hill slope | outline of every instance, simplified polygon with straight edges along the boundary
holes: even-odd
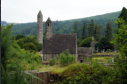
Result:
[[[119,11],[117,12],[109,13],[101,15],[94,16],[83,18],[69,20],[61,21],[53,21],[53,33],[58,34],[67,34],[72,32],[73,30],[73,24],[76,20],[78,23],[78,29],[79,31],[84,21],[86,21],[87,25],[89,23],[91,19],[93,19],[95,24],[96,21],[97,23],[102,25],[102,35],[104,35],[104,29],[106,25],[106,24],[109,20],[110,18],[111,23],[114,28],[113,29],[114,31],[116,24],[115,26],[114,19],[118,19],[117,18],[119,15],[121,11]],[[13,35],[21,34],[28,35],[35,35],[37,32],[37,23],[35,22],[31,23],[27,23],[19,24],[14,24],[13,28],[12,29]],[[43,31],[45,31],[45,22],[43,22]]]

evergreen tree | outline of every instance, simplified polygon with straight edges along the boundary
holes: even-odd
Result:
[[[101,39],[102,35],[102,26],[100,24],[98,27],[98,41]]]
[[[94,21],[92,19],[90,23],[89,22],[88,33],[89,38],[90,37],[94,36]]]
[[[119,28],[116,29],[118,29],[118,33],[115,34],[115,42],[114,40],[117,50],[120,51],[120,52],[123,58],[124,57],[126,56],[127,58],[127,25],[125,25],[125,20],[124,20],[120,18],[119,17],[117,21],[114,22],[118,25],[119,23]]]
[[[81,40],[85,39],[87,36],[86,32],[87,26],[86,22],[84,20],[84,23],[81,28]]]
[[[126,25],[127,23],[127,10],[124,6],[121,12],[121,13],[118,18],[123,18],[121,19],[125,20]]]
[[[97,22],[95,24],[94,35],[94,39],[95,37],[96,41],[98,41],[99,34],[98,31],[99,33],[99,28]]]
[[[105,37],[109,39],[110,42],[112,39],[112,26],[110,22],[110,19],[109,21],[106,25],[105,33]]]
[[[74,29],[73,33],[76,33],[78,36],[78,30],[77,21],[75,21],[74,24],[73,31]]]

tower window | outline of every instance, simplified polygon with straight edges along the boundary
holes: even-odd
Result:
[[[49,22],[48,25],[49,27]]]

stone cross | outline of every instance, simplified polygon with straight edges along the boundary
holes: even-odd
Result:
[[[112,58],[112,62],[114,63],[114,58]]]
[[[98,53],[99,49],[97,46],[97,51]]]
[[[103,54],[105,50],[106,49],[103,49]]]

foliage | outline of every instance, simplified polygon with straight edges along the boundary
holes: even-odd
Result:
[[[23,71],[22,71],[18,65],[18,63],[16,68],[15,71],[6,70],[5,72],[3,65],[2,67],[2,63],[1,65],[2,68],[1,73],[2,71],[1,76],[1,83],[4,84],[34,84],[34,80],[32,79],[37,79],[41,81],[43,80],[29,73],[28,72],[26,76],[26,73]]]
[[[3,84],[29,84],[26,77],[25,76],[27,75],[24,75],[23,70],[37,69],[37,67],[34,67],[38,64],[42,62],[41,61],[40,55],[39,55],[36,53],[24,50],[25,49],[20,49],[19,45],[14,41],[10,38],[11,31],[11,27],[14,25],[12,24],[8,25],[6,27],[2,26],[1,27],[1,32],[2,30],[1,34],[2,38],[1,41],[2,46],[1,44],[1,53],[2,51],[1,56],[2,54],[1,59],[2,57],[1,62],[2,70],[1,79]],[[33,76],[33,77],[37,78],[34,76]]]
[[[92,40],[91,37],[87,37],[87,38],[82,40],[79,46],[80,47],[90,47],[91,45]]]
[[[108,53],[112,50],[109,49],[107,49],[107,53]]]
[[[109,21],[106,25],[105,33],[105,37],[109,39],[110,42],[112,39],[112,26],[110,20]]]
[[[15,38],[16,40],[26,37],[22,34],[18,34],[20,35],[16,35]]]
[[[76,60],[75,56],[71,55],[68,51],[68,48],[67,50],[60,54],[58,58],[59,58],[60,65],[62,66],[66,66],[70,64],[71,63],[75,62]]]
[[[118,16],[118,18],[121,18],[126,21],[125,22],[127,26],[127,9],[124,7],[122,8],[122,10],[119,16]],[[118,25],[118,24],[117,25]],[[119,26],[118,26],[119,27]]]
[[[56,60],[55,56],[54,58],[49,59],[49,63],[51,67],[52,66],[55,65],[56,61]]]
[[[76,33],[78,36],[78,29],[77,22],[75,21],[73,29],[73,33]]]
[[[6,60],[7,60],[12,57],[10,55],[12,54],[9,55],[8,53],[11,49],[12,42],[10,37],[11,31],[11,27],[12,29],[13,24],[9,25],[5,26],[7,27],[1,26],[1,62],[3,65],[3,66],[5,69],[6,71],[6,64],[7,64]]]
[[[125,21],[123,19],[119,18],[117,22],[116,20],[115,23],[118,25],[119,22],[119,27],[118,29],[117,27],[118,31],[115,35],[115,41],[114,41],[116,45],[116,47],[120,52],[122,56],[123,57],[127,56],[127,25],[125,25]]]
[[[88,36],[90,37],[94,36],[94,23],[93,19],[92,19],[89,24],[88,29]]]
[[[99,51],[103,49],[107,50],[108,49],[113,50],[114,49],[114,45],[111,43],[110,42],[106,37],[102,37],[100,41],[96,44],[95,43],[95,48],[96,50],[98,46],[99,50]]]
[[[101,15],[100,15],[89,17],[84,18],[76,19],[61,21],[55,20],[57,21],[52,21],[53,23],[53,33],[56,34],[70,34],[68,33],[73,32],[73,28],[74,24],[73,24],[76,20],[77,22],[78,28],[82,28],[81,27],[83,24],[85,20],[86,24],[89,24],[90,20],[92,19],[100,25],[101,23],[102,29],[102,35],[106,34],[105,33],[105,30],[104,29],[106,25],[110,18],[111,24],[112,24],[114,28],[113,29],[114,31],[116,24],[115,26],[114,19],[115,17],[116,19],[119,15],[121,11],[119,11],[117,12],[109,13]],[[23,34],[24,35],[29,35],[31,36],[36,34],[37,32],[37,23],[35,22],[31,22],[33,23],[26,23],[18,24],[14,24],[13,28],[12,29],[13,35]],[[43,33],[45,30],[45,22],[43,22]],[[80,31],[79,33],[79,37],[81,35]],[[88,33],[87,31],[86,33]]]
[[[110,67],[106,67],[98,64],[87,65],[83,63],[79,64],[76,64],[69,66],[66,70],[61,73],[62,78],[64,79],[60,80],[59,80],[55,83],[62,84],[60,83],[65,84],[79,84],[77,83],[82,84],[106,84],[117,83],[117,84],[122,82],[119,76],[117,75],[119,75],[118,70]]]
[[[95,41],[99,41],[101,39],[102,33],[102,29],[101,25],[98,25],[97,21],[95,24],[94,34],[94,38],[97,40]]]
[[[15,41],[17,41],[17,45],[18,43],[19,45],[22,49],[24,49],[32,51],[37,51],[38,49],[38,51],[42,50],[42,44],[38,42],[38,41],[35,36],[29,37],[31,36],[26,36],[28,37],[21,38]]]
[[[85,21],[84,22],[84,23],[81,28],[81,40],[85,39],[87,37],[86,28],[87,30],[87,25]]]
[[[27,43],[26,42],[23,46],[24,49],[27,50],[31,51],[32,53],[32,51],[36,52],[37,50],[37,49],[36,45],[31,42]]]
[[[95,49],[96,51],[98,46],[99,50],[100,51],[101,51],[103,47],[103,44],[99,42],[95,44]]]
[[[11,56],[12,58],[8,58],[10,59],[6,60],[7,62],[7,66],[9,70],[15,70],[16,66],[15,68],[16,64],[15,62],[19,63],[20,64],[20,68],[24,70],[31,70],[36,69],[40,66],[36,66],[37,63],[39,65],[41,62],[41,56],[35,52],[31,52],[27,50],[21,49],[20,48],[18,44],[17,45],[15,41],[13,46],[11,46],[11,51],[8,52],[9,56],[10,54]],[[12,52],[14,54],[11,55],[11,54]]]

